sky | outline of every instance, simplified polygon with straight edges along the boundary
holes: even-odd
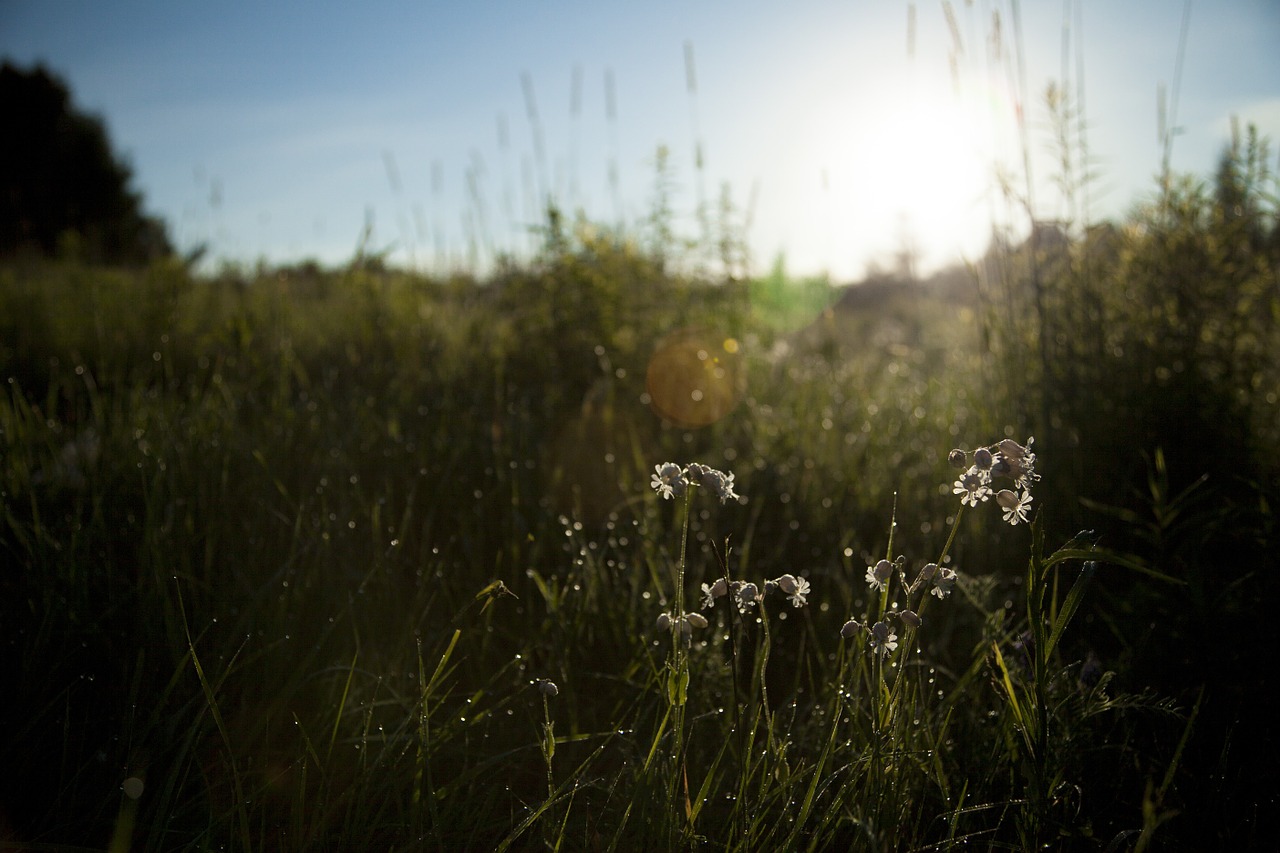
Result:
[[[40,61],[68,82],[77,106],[102,117],[151,213],[161,216],[184,252],[204,244],[212,261],[345,263],[362,244],[393,262],[426,270],[485,269],[498,254],[528,256],[549,200],[569,214],[636,233],[653,210],[662,147],[676,229],[694,238],[728,198],[729,220],[747,238],[753,274],[767,272],[781,255],[790,273],[851,280],[910,255],[919,273],[982,254],[994,227],[1025,229],[1029,216],[1081,223],[1119,217],[1154,192],[1163,157],[1160,115],[1171,129],[1170,168],[1209,177],[1236,121],[1280,141],[1280,2],[1276,0],[1023,0],[816,0],[711,2],[538,0],[311,2],[124,0],[0,0],[0,57],[26,67]],[[1051,84],[1067,95],[1070,194],[1059,191],[1064,173],[1046,95]]]

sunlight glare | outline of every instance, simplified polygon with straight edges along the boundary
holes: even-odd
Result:
[[[814,105],[808,140],[795,151],[799,161],[792,166],[797,173],[821,174],[824,184],[814,192],[811,209],[821,211],[826,220],[825,245],[819,249],[829,270],[845,271],[853,264],[895,269],[903,253],[912,251],[917,275],[983,252],[991,232],[992,216],[989,201],[996,189],[995,166],[1012,131],[1011,113],[993,87],[966,80],[970,97],[962,98],[949,88],[940,92],[906,84],[883,87],[879,94],[855,104],[827,102]]]

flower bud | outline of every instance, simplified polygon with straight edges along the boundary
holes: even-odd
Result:
[[[922,624],[922,618],[912,610],[903,610],[898,614],[903,623],[909,627],[918,629]]]
[[[686,613],[683,618],[687,624],[695,628],[702,629],[708,626],[708,620],[700,614],[696,613]]]
[[[978,448],[974,453],[974,466],[981,470],[989,469],[993,462],[993,455],[989,449],[985,448]]]
[[[855,620],[848,620],[842,627],[840,633],[843,638],[851,638],[861,631],[863,627],[860,623]]]
[[[670,630],[672,624],[672,620],[670,615],[664,612],[659,615],[656,622],[656,627],[659,632],[665,632]]]
[[[999,442],[998,447],[1001,453],[1007,458],[1013,460],[1019,460],[1024,458],[1030,453],[1029,446],[1034,440],[1033,438],[1028,438],[1028,446],[1024,446],[1011,439],[1005,439]]]
[[[553,698],[558,695],[558,687],[554,682],[544,679],[537,680],[537,688],[542,695],[548,698]]]
[[[965,451],[957,448],[950,451],[948,455],[948,462],[954,469],[965,469],[967,462]]]

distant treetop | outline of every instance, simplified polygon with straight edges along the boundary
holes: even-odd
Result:
[[[132,169],[113,152],[103,121],[74,107],[67,84],[40,64],[25,71],[6,60],[0,68],[0,103],[7,130],[0,134],[0,257],[34,253],[49,256],[68,253],[90,261],[121,264],[139,264],[173,253],[164,223],[143,213],[141,195],[130,188]]]

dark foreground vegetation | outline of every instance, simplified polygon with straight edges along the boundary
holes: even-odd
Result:
[[[481,280],[416,276],[369,264],[196,277],[177,261],[128,270],[69,260],[9,260],[0,278],[0,848],[124,850],[857,849],[1268,850],[1276,841],[1275,713],[1263,699],[1276,667],[1277,505],[1280,500],[1280,243],[1261,146],[1241,140],[1210,181],[1172,181],[1124,223],[1038,227],[1026,242],[997,244],[981,263],[930,282],[892,282],[841,291],[776,275],[752,282],[693,273],[669,247],[551,218],[543,253]],[[1006,524],[994,499],[962,507],[947,454],[1035,436],[1034,524]],[[700,462],[734,474],[738,500],[716,501],[704,484],[669,502],[649,487],[655,464]],[[698,588],[725,577],[781,587],[741,610]],[[929,562],[956,573],[954,590],[914,584]],[[880,589],[867,584],[880,560],[903,557]],[[806,606],[782,594],[808,582]]]

